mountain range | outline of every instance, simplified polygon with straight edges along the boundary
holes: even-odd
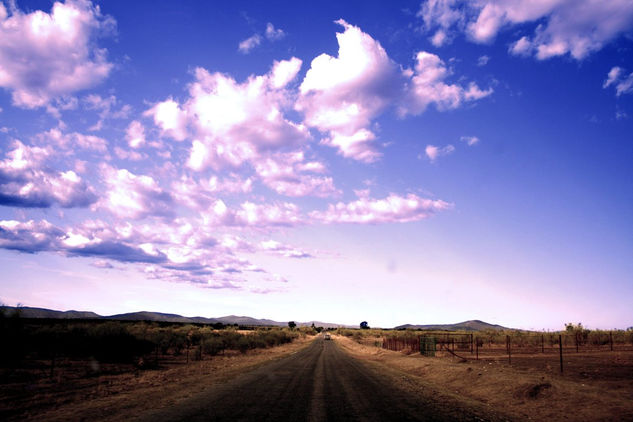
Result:
[[[60,311],[42,308],[28,307],[16,307],[2,306],[0,308],[7,316],[19,312],[20,317],[27,318],[72,319],[94,319],[165,322],[180,323],[214,324],[221,323],[227,325],[236,324],[246,326],[287,326],[288,322],[281,322],[268,319],[258,319],[246,316],[240,316],[232,315],[220,317],[209,318],[197,316],[192,318],[174,314],[145,311],[104,316],[88,311]],[[453,324],[416,325],[406,324],[395,327],[393,329],[412,329],[458,331],[503,330],[507,328],[477,320],[471,320]],[[354,326],[316,321],[308,321],[306,322],[296,322],[297,326],[309,326],[313,324],[318,327],[331,328],[343,327],[348,328],[358,328]]]

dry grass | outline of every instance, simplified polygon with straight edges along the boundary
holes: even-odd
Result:
[[[336,336],[335,340],[346,350],[357,358],[372,361],[384,366],[404,372],[416,381],[441,393],[476,401],[492,409],[502,410],[510,416],[520,420],[614,421],[633,420],[633,377],[617,375],[630,374],[633,369],[633,352],[622,352],[602,353],[598,355],[570,357],[570,365],[578,368],[576,374],[562,375],[539,365],[534,367],[524,364],[517,367],[498,361],[465,361],[449,358],[432,358],[380,349],[372,345],[360,344],[346,337]],[[585,378],[579,375],[587,373],[581,369],[584,358],[593,371],[603,371],[602,376]]]
[[[20,412],[7,420],[31,420],[64,421],[98,420],[103,421],[131,420],[151,409],[164,408],[203,391],[213,385],[234,377],[255,367],[295,352],[308,344],[315,337],[307,336],[288,344],[271,348],[251,350],[244,354],[237,352],[231,352],[205,360],[185,364],[181,362],[170,365],[165,369],[142,371],[112,375],[102,375],[84,379],[71,385],[48,380],[42,381],[40,385],[27,386],[37,392],[20,404]],[[18,404],[7,399],[7,391],[0,391],[2,406],[13,407]]]

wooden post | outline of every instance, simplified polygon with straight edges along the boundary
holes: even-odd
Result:
[[[560,372],[563,373],[563,348],[562,339],[562,335],[559,335],[559,342],[560,360]]]
[[[507,350],[508,354],[509,364],[511,364],[511,340],[510,336],[507,336]]]
[[[544,353],[544,335],[542,334],[541,338],[542,342],[541,341],[542,345],[542,353]]]
[[[478,339],[474,340],[476,341],[476,360],[478,360],[478,355],[479,345],[479,341]]]
[[[609,334],[610,340],[610,350],[613,351],[613,342],[612,333],[610,330]]]
[[[471,345],[470,350],[471,355],[473,352],[473,347],[474,347],[473,343],[474,339],[474,336],[471,332],[470,337],[470,344],[471,342],[470,347]]]
[[[575,341],[576,351],[578,354],[579,350],[579,336],[577,332],[575,336]]]

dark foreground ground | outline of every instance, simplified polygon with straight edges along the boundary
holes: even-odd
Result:
[[[505,420],[499,417],[483,414],[481,408],[470,407],[463,404],[442,402],[441,398],[406,392],[398,387],[397,375],[385,373],[379,368],[353,358],[339,348],[334,341],[325,340],[320,337],[305,348],[287,357],[265,365],[225,383],[216,385],[202,393],[167,409],[163,409],[138,416],[141,421],[461,421]]]

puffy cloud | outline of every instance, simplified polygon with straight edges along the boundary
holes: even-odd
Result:
[[[31,220],[25,222],[21,222],[13,220],[0,220],[0,247],[4,249],[10,249],[28,253],[32,253],[49,250],[58,238],[62,236],[64,232],[45,220],[38,222]]]
[[[336,35],[339,45],[338,58],[323,53],[311,61],[311,65],[300,87],[300,96],[295,107],[305,114],[305,123],[330,135],[326,144],[337,147],[342,155],[364,161],[373,161],[379,157],[371,141],[374,137],[369,128],[371,121],[397,97],[402,87],[402,77],[398,67],[388,56],[383,47],[378,42],[355,26],[349,24],[343,20],[337,20],[345,31]],[[342,149],[352,143],[354,148]]]
[[[201,68],[195,69],[195,80],[189,87],[189,99],[181,105],[170,99],[153,107],[146,114],[154,116],[154,121],[162,130],[179,139],[183,139],[186,135],[184,127],[189,126],[195,134],[187,164],[192,169],[200,171],[210,167],[218,170],[225,167],[237,167],[246,162],[255,161],[263,152],[299,145],[310,137],[309,131],[303,125],[292,122],[284,116],[284,110],[291,106],[289,95],[285,87],[298,73],[301,63],[299,59],[293,58],[289,60],[276,62],[268,74],[249,77],[244,83],[239,83],[229,76],[221,73],[211,73]]]
[[[425,153],[431,162],[434,162],[438,157],[443,156],[450,154],[456,150],[454,146],[450,144],[442,148],[432,145],[427,145],[425,149]]]
[[[171,98],[158,103],[144,113],[145,116],[152,116],[156,125],[161,129],[163,135],[168,136],[178,141],[181,141],[185,139],[187,135],[187,119],[186,114],[180,107],[178,103]]]
[[[593,0],[545,0],[533,1],[509,0],[430,0],[423,3],[419,15],[422,19],[424,29],[428,32],[437,30],[447,33],[446,37],[450,39],[455,32],[465,32],[471,40],[481,43],[491,42],[503,28],[528,23],[539,23],[531,36],[523,36],[512,44],[509,52],[519,55],[533,55],[540,60],[568,54],[578,60],[582,59],[630,29],[633,24],[633,3],[627,0],[613,0],[608,2]]]
[[[257,33],[246,39],[240,42],[238,46],[238,51],[241,53],[246,54],[250,53],[253,49],[257,47],[264,41],[264,36],[267,41],[274,42],[280,40],[286,36],[285,32],[281,29],[275,28],[273,24],[269,22],[266,26],[263,36]]]
[[[253,178],[249,178],[243,179],[239,176],[231,173],[230,177],[220,178],[215,175],[205,178],[194,179],[183,175],[179,180],[172,183],[171,187],[171,191],[177,201],[193,209],[206,209],[213,203],[218,193],[243,194],[252,192]]]
[[[435,103],[440,110],[457,108],[467,101],[475,101],[491,94],[493,89],[481,90],[474,82],[465,88],[459,85],[449,85],[444,82],[450,72],[438,56],[424,52],[418,53],[415,71],[408,69],[404,70],[390,59],[380,43],[356,27],[340,19],[337,23],[344,27],[344,32],[337,34],[339,49],[337,58],[324,53],[314,59],[300,87],[300,94],[295,107],[305,115],[304,122],[325,134],[320,143],[337,148],[339,154],[347,158],[370,163],[382,157],[375,144],[376,135],[372,128],[373,120],[391,106],[395,106],[401,116],[422,113],[430,103]]]
[[[452,204],[439,200],[421,198],[414,194],[408,194],[405,198],[395,194],[391,194],[383,199],[373,199],[366,195],[361,195],[358,200],[348,203],[329,204],[327,211],[314,211],[309,214],[314,220],[325,223],[356,223],[360,224],[397,223],[416,221],[429,217],[440,211],[451,209]]]
[[[466,143],[468,146],[472,146],[477,144],[480,140],[478,137],[474,136],[462,136],[460,139],[461,141]]]
[[[492,94],[492,88],[483,91],[474,83],[470,83],[468,88],[455,84],[445,84],[445,79],[449,76],[450,72],[443,61],[435,54],[422,51],[417,53],[415,71],[411,73],[411,89],[407,98],[408,103],[401,107],[400,112],[404,114],[408,113],[417,114],[422,112],[431,104],[435,104],[439,110],[456,109],[466,101],[478,100]]]
[[[285,32],[281,29],[279,29],[275,28],[273,24],[269,22],[266,26],[265,35],[268,40],[272,41],[276,41],[281,39],[285,36]]]
[[[483,55],[479,57],[477,61],[477,65],[481,67],[482,66],[484,66],[489,62],[490,58],[490,57],[486,55]]]
[[[57,204],[65,208],[78,207],[85,207],[95,202],[97,198],[93,189],[89,186],[73,170],[63,171],[57,171],[44,166],[44,162],[50,154],[47,149],[27,146],[19,141],[14,141],[12,150],[7,153],[5,159],[0,162],[0,205],[23,207],[47,208]]]
[[[59,128],[53,128],[48,131],[38,134],[36,138],[39,142],[49,146],[53,145],[56,147],[69,153],[74,153],[74,150],[78,149],[89,150],[104,153],[107,151],[107,146],[108,142],[104,139],[100,137],[92,135],[85,135],[77,132],[65,133]]]
[[[262,39],[261,35],[257,34],[254,34],[254,35],[240,42],[238,46],[238,51],[244,54],[248,54],[250,51],[256,47],[261,44]]]
[[[260,246],[262,250],[280,255],[284,257],[291,258],[309,258],[313,256],[304,251],[271,239],[272,240],[268,240],[260,242]]]
[[[273,65],[272,74],[272,86],[277,89],[285,87],[290,81],[294,80],[298,73],[302,65],[302,61],[295,57],[293,57],[289,60],[275,61]]]
[[[276,191],[278,194],[295,197],[308,196],[325,197],[339,195],[340,191],[335,188],[332,177],[318,176],[314,174],[325,171],[325,167],[320,162],[314,161],[304,161],[304,154],[301,152],[294,153],[280,154],[259,160],[255,167],[257,173],[266,186]]]
[[[52,99],[94,86],[108,76],[113,66],[106,60],[106,50],[97,48],[94,43],[96,36],[114,31],[115,21],[110,17],[102,15],[98,6],[93,6],[88,0],[69,0],[64,3],[55,2],[49,14],[39,10],[24,14],[12,4],[8,11],[4,5],[0,3],[0,86],[11,91],[13,103],[19,107],[32,108],[46,106]]]
[[[134,148],[138,148],[145,143],[145,130],[142,124],[139,121],[135,120],[131,122],[126,130],[126,138],[130,147]]]
[[[248,201],[243,202],[237,209],[229,209],[223,200],[218,200],[205,212],[201,213],[205,225],[212,226],[258,227],[260,228],[286,226],[295,226],[303,222],[298,206],[289,202],[268,204],[258,204]]]
[[[105,209],[120,218],[141,219],[148,216],[169,216],[174,214],[175,205],[171,193],[165,190],[152,178],[146,175],[136,175],[125,169],[117,169],[103,164],[102,169],[102,176],[107,188],[106,194],[99,202],[99,208]]]
[[[429,0],[422,3],[419,11],[417,15],[422,19],[424,29],[427,31],[435,31],[430,40],[435,47],[440,47],[453,41],[449,31],[452,26],[463,23],[464,17],[460,10],[454,8],[459,0]]]
[[[86,109],[91,110],[95,110],[98,112],[99,120],[89,130],[97,131],[102,129],[104,122],[108,119],[123,119],[128,117],[131,111],[131,107],[128,105],[122,105],[117,111],[115,108],[119,102],[115,96],[111,95],[105,98],[95,94],[88,95],[82,100]]]
[[[620,67],[616,66],[610,70],[604,83],[602,88],[606,88],[612,85],[615,87],[617,96],[625,94],[633,93],[633,72],[624,78],[623,75],[624,70]]]

